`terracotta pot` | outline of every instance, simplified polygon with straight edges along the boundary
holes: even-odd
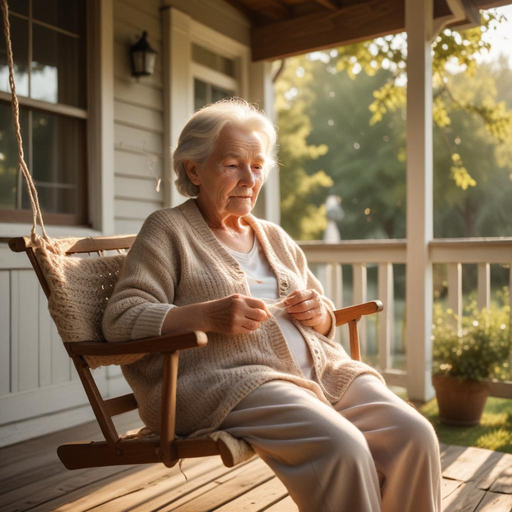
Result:
[[[442,423],[453,425],[468,426],[479,424],[483,410],[485,406],[489,391],[488,385],[483,382],[471,380],[458,381],[457,377],[452,377],[439,374],[432,375],[432,382],[435,389],[439,408],[440,419]]]

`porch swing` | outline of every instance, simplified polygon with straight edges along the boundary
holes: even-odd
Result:
[[[26,252],[48,300],[48,307],[67,352],[74,364],[105,440],[69,443],[58,447],[57,454],[66,468],[76,469],[115,465],[161,463],[170,468],[182,459],[216,455],[220,455],[225,466],[231,467],[252,457],[254,452],[249,444],[220,430],[200,438],[178,438],[175,434],[177,376],[180,351],[207,345],[206,333],[197,331],[177,336],[166,335],[132,341],[107,343],[102,333],[101,324],[105,306],[113,291],[128,251],[137,235],[76,238],[70,237],[55,239],[48,236],[45,229],[36,189],[24,159],[19,114],[19,106],[15,86],[7,0],[1,0],[8,60],[12,107],[20,168],[26,181],[32,212],[32,227],[30,237],[11,238],[8,245],[13,252]],[[161,353],[164,361],[161,412],[161,432],[159,436],[145,427],[119,436],[112,420],[114,416],[137,409],[138,405],[132,393],[115,398],[103,399],[90,370],[101,366],[130,364],[152,353]],[[381,311],[383,307],[379,300],[335,310],[336,326],[348,324],[350,336],[350,352],[353,359],[361,361],[357,325],[361,317]],[[42,235],[37,234],[37,223],[39,223]],[[116,251],[115,255],[106,255],[106,251]]]

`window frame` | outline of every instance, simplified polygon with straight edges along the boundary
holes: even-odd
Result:
[[[113,67],[113,0],[87,0],[86,5],[86,73],[87,109],[66,105],[49,103],[19,95],[19,105],[44,112],[85,120],[85,151],[82,157],[86,163],[81,182],[76,187],[83,190],[83,212],[79,219],[77,214],[43,213],[43,220],[49,233],[54,236],[95,236],[113,233],[114,219],[113,203],[114,191],[114,181],[113,90],[114,86]],[[6,241],[9,237],[28,234],[31,228],[32,214],[30,210],[15,210],[1,209],[0,214],[0,241]],[[11,94],[0,90],[0,99],[11,103]]]
[[[182,128],[194,112],[194,79],[219,78],[222,83],[212,85],[226,86],[226,79],[233,80],[230,85],[236,83],[236,95],[245,98],[249,98],[249,72],[251,53],[250,47],[197,21],[187,14],[171,6],[162,9],[164,29],[164,39],[163,44],[164,52],[163,61],[165,73],[164,78],[164,147],[175,148]],[[196,44],[235,61],[235,74],[233,78],[194,62],[192,58],[192,44]],[[179,194],[174,184],[171,153],[167,150],[164,155],[164,207],[173,207],[182,203],[187,199]]]

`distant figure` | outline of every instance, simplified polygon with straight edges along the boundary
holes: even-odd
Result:
[[[324,232],[323,241],[326,242],[340,242],[341,237],[337,223],[344,218],[344,212],[341,203],[341,196],[329,195],[327,198],[325,203],[326,207],[326,216],[328,220],[328,225]]]

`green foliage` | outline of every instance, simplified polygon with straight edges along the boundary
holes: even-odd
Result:
[[[508,290],[505,286],[499,294],[505,305],[502,307],[484,308],[480,311],[473,297],[466,309],[467,315],[463,316],[461,320],[462,327],[458,331],[456,327],[457,316],[449,309],[444,311],[440,304],[434,304],[433,334],[433,372],[451,376],[461,379],[480,380],[486,378],[506,379],[509,369],[512,344],[510,317],[509,294]]]
[[[281,175],[283,224],[297,239],[320,238],[326,223],[321,207],[329,193],[341,197],[345,216],[338,224],[343,239],[386,238],[405,238],[406,175],[405,96],[406,41],[401,34],[289,59],[276,84],[276,107],[279,117],[281,147],[280,158],[284,165]],[[490,11],[485,11],[487,27],[464,32],[444,31],[435,46],[434,122],[434,236],[440,237],[512,236],[512,211],[509,198],[512,180],[512,136],[509,132],[509,116],[512,106],[512,71],[506,58],[492,63],[477,64],[475,52],[483,53],[489,46],[482,38],[483,33],[503,19]],[[467,67],[465,72],[450,73],[449,59]]]
[[[333,184],[332,179],[314,163],[319,157],[327,153],[328,147],[324,144],[308,144],[307,139],[311,132],[311,122],[307,113],[308,105],[314,100],[314,94],[310,86],[313,77],[309,63],[302,57],[295,57],[288,60],[287,64],[276,85],[276,109],[278,113],[278,125],[282,127],[279,138],[280,145],[279,160],[282,167],[280,174],[281,212],[281,225],[294,239],[311,239],[320,238],[327,225],[324,202],[328,190]],[[309,163],[316,167],[313,172],[307,172],[304,166]]]
[[[311,68],[316,80],[310,85],[315,95],[308,111],[313,129],[307,140],[313,144],[329,143],[330,151],[314,162],[305,163],[306,172],[315,171],[313,165],[318,165],[331,177],[334,183],[329,193],[342,197],[344,217],[338,224],[342,239],[405,237],[405,164],[397,160],[397,153],[404,141],[405,123],[400,112],[387,112],[382,122],[370,127],[371,113],[367,107],[372,98],[373,91],[388,80],[391,72],[380,69],[373,78],[362,74],[352,81],[345,72],[339,73],[322,60],[310,61]]]
[[[454,111],[461,110],[477,116],[489,134],[508,147],[512,144],[512,110],[507,109],[505,102],[497,102],[495,95],[489,94],[480,101],[466,100],[462,95],[454,93],[451,88],[449,66],[454,63],[463,68],[465,77],[474,77],[477,69],[477,57],[488,51],[491,45],[482,37],[487,31],[495,29],[498,24],[507,19],[492,9],[481,12],[481,26],[459,32],[447,29],[438,35],[432,45],[433,53],[432,69],[433,73],[433,115],[435,126],[443,131],[453,156],[457,153],[451,141],[451,116]],[[346,71],[353,80],[362,69],[368,76],[375,76],[380,68],[391,70],[392,75],[387,82],[373,92],[374,100],[368,107],[373,115],[370,121],[370,125],[380,122],[386,112],[406,109],[407,58],[406,33],[384,37],[338,48],[336,67],[338,71]],[[477,182],[464,164],[459,154],[459,162],[450,168],[450,175],[457,186],[464,190],[476,186]]]

